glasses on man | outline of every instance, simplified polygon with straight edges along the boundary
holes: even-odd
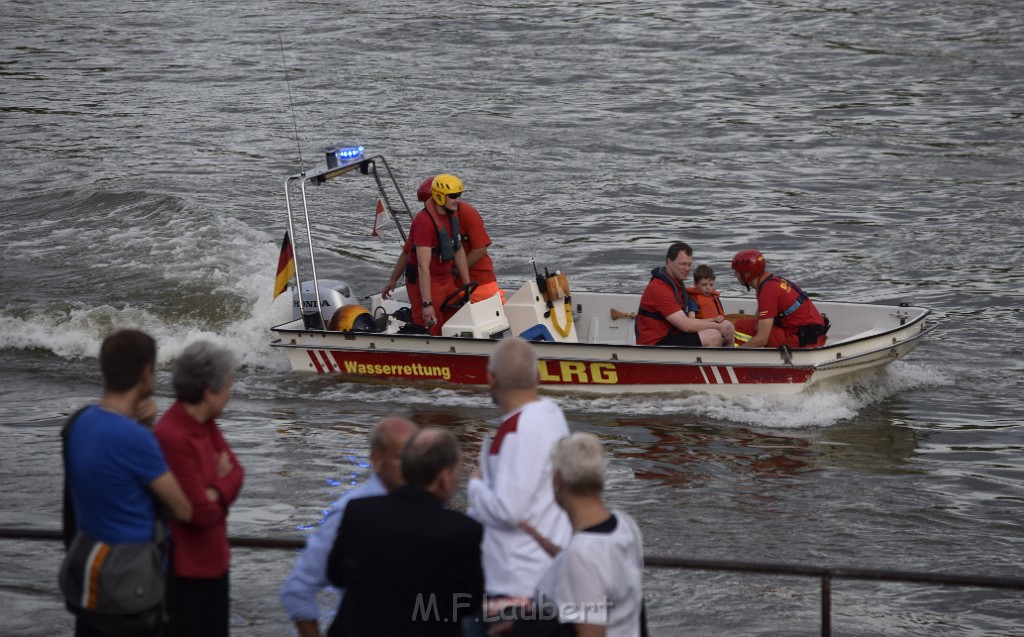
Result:
[[[460,192],[458,193],[451,193],[446,196],[450,198],[453,199],[457,199],[461,197],[462,193]]]

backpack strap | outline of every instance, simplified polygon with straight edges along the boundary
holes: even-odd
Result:
[[[91,405],[87,405],[78,410],[66,420],[61,430],[62,455],[64,468],[64,481],[62,515],[62,521],[63,539],[66,550],[77,530],[76,520],[73,502],[70,495],[67,464],[67,441],[72,427],[77,418]]]

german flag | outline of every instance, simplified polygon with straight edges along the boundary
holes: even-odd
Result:
[[[287,230],[283,239],[280,253],[275,282],[274,295],[274,300],[286,290],[289,282],[295,274],[295,264],[293,251]]]

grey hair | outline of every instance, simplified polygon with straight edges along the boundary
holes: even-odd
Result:
[[[203,400],[205,390],[209,389],[213,392],[220,392],[225,386],[229,377],[237,363],[234,354],[229,350],[208,341],[198,341],[188,345],[173,364],[172,380],[177,399],[189,404],[196,404]]]
[[[576,432],[559,440],[552,449],[551,456],[552,468],[560,474],[565,488],[571,493],[577,495],[591,495],[603,492],[605,473],[605,460],[603,448],[599,439],[594,434],[583,432]]]
[[[534,348],[530,343],[519,337],[502,339],[494,348],[489,358],[487,370],[493,376],[498,387],[505,389],[529,389],[536,388],[539,383],[538,359]]]

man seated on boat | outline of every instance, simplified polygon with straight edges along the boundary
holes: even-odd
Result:
[[[463,191],[463,184],[455,175],[441,174],[434,178],[431,189],[431,196],[411,224],[408,244],[406,272],[407,291],[411,305],[414,323],[429,330],[430,335],[440,336],[442,326],[454,312],[446,311],[441,307],[445,300],[453,296],[458,289],[452,277],[452,268],[456,269],[463,285],[468,285],[470,281],[465,251],[461,243],[459,221],[455,213],[459,206],[458,200]]]
[[[499,294],[502,302],[505,303],[505,294],[498,284],[492,260],[487,249],[491,242],[479,211],[465,200],[459,198],[456,214],[459,224],[461,241],[465,252],[471,281],[475,281],[478,285],[471,295],[470,301],[475,303]],[[391,291],[396,288],[399,278],[406,272],[407,254],[411,244],[408,239],[388,281],[381,292],[382,298],[387,299]],[[431,176],[422,182],[417,190],[417,199],[422,202],[432,199],[432,187],[435,177]],[[453,270],[452,274],[454,283],[459,286],[457,270]]]
[[[764,347],[777,348],[783,346],[791,348],[806,348],[824,345],[829,325],[827,319],[821,315],[809,297],[795,284],[766,270],[766,258],[757,250],[742,250],[733,257],[732,266],[737,278],[747,289],[756,288],[757,300],[757,319],[742,319],[736,322],[736,332],[752,335],[741,347],[752,348]]]
[[[657,345],[703,347],[732,346],[734,331],[733,325],[720,316],[710,320],[693,318],[690,314],[698,309],[686,292],[687,277],[692,266],[692,248],[684,242],[675,242],[668,248],[665,265],[651,270],[652,278],[642,296],[635,323],[637,345]]]

